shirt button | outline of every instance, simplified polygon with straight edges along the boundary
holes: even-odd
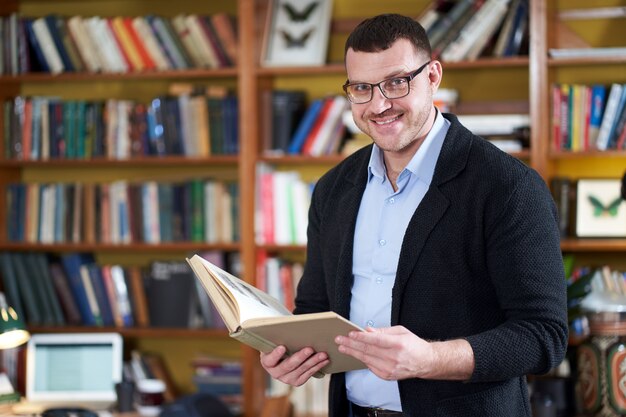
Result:
[[[375,281],[378,285],[379,284],[383,283],[383,279],[379,277],[378,278],[377,277]]]
[[[369,320],[366,322],[367,326],[372,327],[374,326],[374,321],[370,320]]]
[[[389,204],[394,204],[395,202],[395,198],[390,198],[389,200]]]
[[[386,240],[382,239],[379,241],[379,245],[381,246],[385,246],[386,244]]]

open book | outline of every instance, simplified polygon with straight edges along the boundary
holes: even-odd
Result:
[[[266,354],[279,345],[284,345],[290,355],[305,347],[311,347],[318,352],[326,352],[331,362],[315,376],[365,368],[364,364],[350,356],[340,353],[334,340],[337,335],[347,335],[350,331],[362,329],[334,312],[328,312],[294,315],[277,300],[266,293],[221,269],[196,254],[187,261],[217,309],[228,329],[230,336]]]

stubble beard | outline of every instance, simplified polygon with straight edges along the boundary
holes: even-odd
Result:
[[[423,107],[416,113],[417,117],[412,123],[408,118],[407,112],[391,112],[388,114],[383,113],[377,116],[393,117],[401,115],[404,123],[409,123],[397,136],[393,137],[378,135],[373,128],[370,127],[370,121],[371,115],[364,116],[362,120],[358,124],[364,124],[360,128],[371,137],[374,143],[382,150],[386,152],[397,153],[401,153],[406,150],[414,147],[419,148],[417,142],[421,143],[428,132],[424,131],[424,127],[428,121],[433,107],[432,97],[432,93],[429,93],[430,99],[425,102]]]

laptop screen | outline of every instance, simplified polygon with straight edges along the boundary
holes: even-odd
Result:
[[[116,397],[114,385],[122,379],[122,337],[115,333],[85,334],[79,333],[65,334],[37,334],[32,336],[27,348],[27,363],[26,396],[28,402],[47,402],[51,401],[68,402],[102,402],[115,401]]]

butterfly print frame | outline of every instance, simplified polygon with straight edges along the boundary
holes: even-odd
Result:
[[[270,0],[263,42],[263,47],[261,55],[261,65],[266,67],[287,66],[320,66],[325,64],[328,47],[328,42],[332,9],[332,0]]]
[[[621,197],[620,189],[622,184],[619,178],[614,179],[579,179],[576,188],[576,236],[582,237],[626,238],[626,202]]]

